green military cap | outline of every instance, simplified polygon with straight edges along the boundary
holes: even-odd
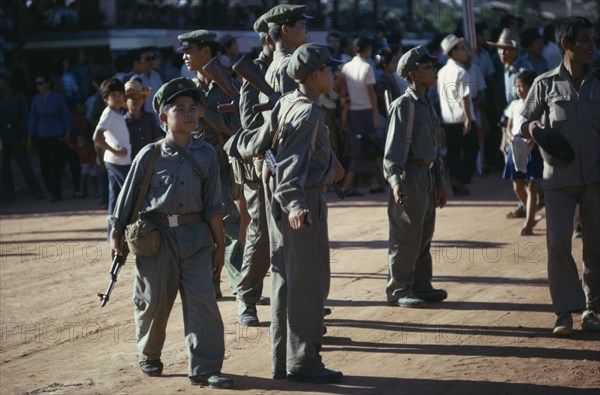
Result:
[[[334,66],[343,64],[343,62],[332,58],[331,54],[328,48],[325,46],[313,43],[308,43],[302,45],[295,50],[291,58],[287,67],[287,74],[296,81],[301,82],[310,76],[310,75],[324,66]]]
[[[175,98],[184,94],[189,95],[194,98],[198,102],[200,99],[200,94],[198,88],[192,80],[183,77],[179,77],[171,80],[168,82],[162,85],[156,93],[153,99],[152,105],[155,112],[160,113],[164,105],[172,102]]]
[[[424,46],[420,45],[403,54],[398,63],[397,72],[401,77],[406,78],[409,72],[415,69],[419,64],[424,63],[431,62],[435,62],[437,58],[430,55],[428,51]]]
[[[189,32],[178,35],[177,39],[181,42],[181,46],[177,51],[181,51],[195,44],[201,44],[210,42],[214,42],[217,36],[216,33],[210,31],[204,30],[197,30]]]
[[[263,15],[266,22],[269,28],[275,25],[281,25],[293,22],[304,19],[310,19],[314,18],[303,13],[307,10],[307,5],[302,5],[282,4],[271,8],[268,12]]]
[[[253,28],[259,35],[268,33],[269,27],[266,21],[265,20],[265,15],[267,14],[263,14],[256,20],[253,26]]]

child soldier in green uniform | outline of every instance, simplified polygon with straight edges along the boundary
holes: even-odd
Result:
[[[134,295],[136,333],[140,368],[147,376],[161,376],[163,367],[160,357],[166,334],[167,321],[178,291],[182,301],[185,336],[189,358],[189,379],[193,385],[207,385],[214,388],[231,388],[233,380],[220,375],[224,356],[224,329],[213,288],[212,277],[222,270],[224,258],[223,211],[217,154],[211,145],[201,140],[190,138],[198,123],[199,92],[192,80],[177,78],[161,86],[153,100],[153,108],[157,112],[167,135],[160,145],[148,145],[136,156],[109,221],[113,227],[110,239],[113,254],[125,255],[124,228],[130,223],[138,193],[146,172],[152,172],[151,181],[141,207],[141,215],[159,229],[160,249],[154,256],[137,256]],[[148,163],[155,150],[160,150],[151,170]]]
[[[434,107],[426,95],[426,90],[437,83],[437,73],[433,62],[435,58],[431,57],[425,47],[418,46],[405,53],[400,60],[397,69],[398,74],[407,79],[410,85],[405,94],[394,101],[390,107],[383,164],[385,177],[390,185],[388,202],[389,236],[387,300],[390,305],[399,305],[403,307],[419,307],[427,303],[440,302],[448,297],[446,291],[432,288],[432,260],[430,249],[435,223],[435,208],[444,206],[446,202],[443,175],[443,169],[436,142],[436,132],[440,126]]]

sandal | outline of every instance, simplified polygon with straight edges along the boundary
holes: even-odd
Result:
[[[526,212],[524,208],[523,207],[519,207],[516,209],[506,214],[506,218],[512,219],[517,218],[525,218],[526,216]]]

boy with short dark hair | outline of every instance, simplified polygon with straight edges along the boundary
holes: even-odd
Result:
[[[438,132],[440,125],[435,109],[426,94],[426,90],[437,83],[437,73],[434,64],[435,58],[430,56],[426,48],[422,46],[418,46],[404,54],[399,61],[397,71],[400,76],[407,79],[409,86],[405,94],[393,102],[390,107],[387,128],[387,137],[383,161],[384,175],[390,185],[388,201],[389,233],[387,304],[405,307],[420,307],[428,303],[442,302],[447,296],[447,291],[440,289],[434,289],[431,283],[432,277],[432,261],[430,249],[435,223],[435,208],[444,206],[446,202],[443,173],[443,166],[439,155]]]
[[[103,81],[99,88],[99,93],[107,106],[103,111],[93,136],[93,140],[95,144],[104,150],[103,160],[108,173],[109,191],[108,209],[109,215],[113,210],[119,193],[123,185],[131,164],[131,148],[129,136],[129,132],[121,111],[124,106],[124,84],[116,78],[110,78]]]
[[[179,289],[185,318],[184,329],[189,358],[189,378],[192,384],[220,388],[230,388],[234,381],[220,375],[224,356],[224,328],[213,289],[212,276],[220,274],[224,259],[223,211],[217,154],[211,146],[202,140],[191,138],[191,134],[198,126],[199,92],[194,83],[186,78],[176,78],[162,86],[153,98],[153,107],[166,127],[167,137],[157,146],[153,144],[144,147],[134,161],[114,211],[109,220],[113,228],[110,239],[113,254],[122,255],[126,253],[124,234],[125,226],[130,223],[142,180],[148,171],[152,172],[152,178],[140,211],[160,232],[160,248],[155,256],[137,256],[134,298],[137,342],[140,368],[147,376],[161,376],[163,368],[161,353],[165,338],[168,318]],[[152,170],[148,168],[152,150],[160,149]]]

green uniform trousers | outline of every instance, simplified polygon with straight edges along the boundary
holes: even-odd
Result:
[[[271,301],[272,321],[271,325],[273,368],[298,373],[310,372],[322,366],[320,351],[322,347],[324,301],[329,290],[330,276],[330,257],[327,218],[327,207],[324,194],[318,189],[305,189],[305,200],[312,217],[312,224],[299,230],[291,229],[287,216],[283,213],[279,226],[283,242],[283,259],[272,260],[271,287]]]
[[[185,338],[188,351],[190,376],[220,372],[224,356],[224,327],[214,294],[212,280],[212,260],[214,248],[211,230],[207,223],[200,222],[177,227],[160,229],[161,238],[160,251],[156,256],[136,258],[136,268],[133,299],[135,307],[134,313],[139,362],[159,360],[166,336],[167,321],[179,290],[182,302]]]
[[[238,286],[237,299],[248,304],[256,304],[260,299],[263,289],[263,281],[269,269],[270,264],[269,243],[269,234],[266,213],[264,188],[262,180],[255,182],[246,182],[243,187],[249,213],[251,221],[247,229],[240,280]]]
[[[388,253],[388,279],[386,291],[388,301],[393,301],[413,291],[427,291],[432,289],[431,281],[432,277],[432,259],[430,250],[435,224],[435,207],[436,191],[434,185],[434,173],[429,169],[409,164],[406,168],[406,174],[404,182],[408,199],[404,206],[395,203],[392,188],[388,193],[389,246]]]

